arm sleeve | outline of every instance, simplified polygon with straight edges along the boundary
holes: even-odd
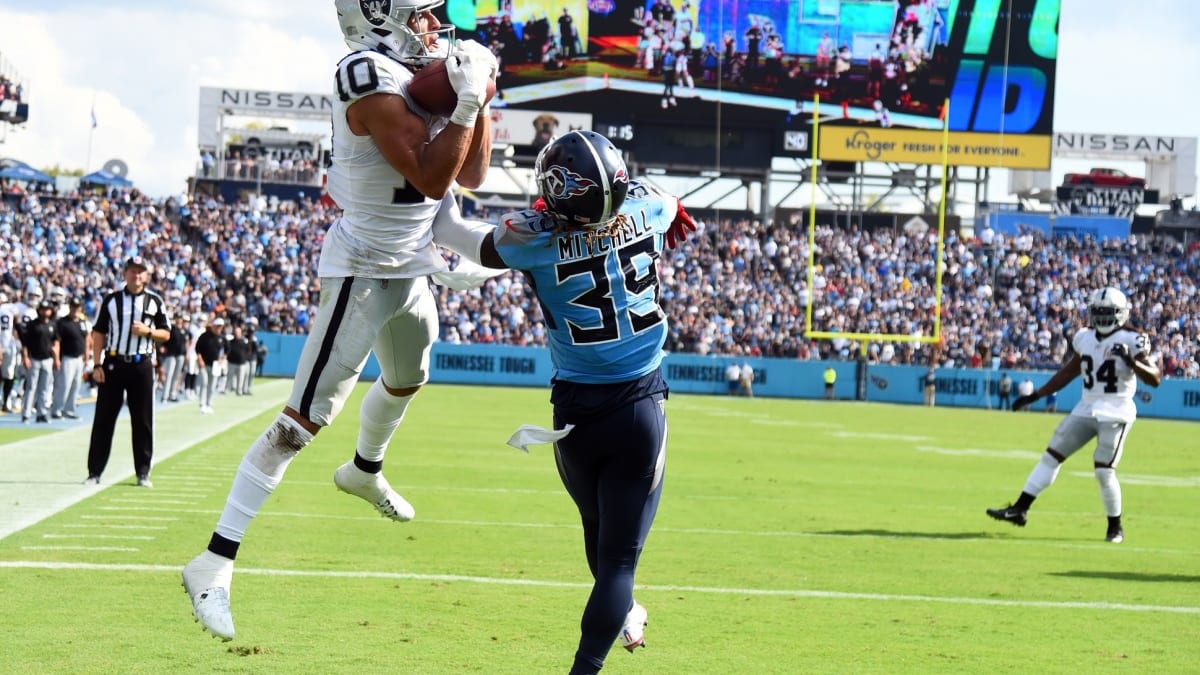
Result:
[[[447,193],[443,198],[433,224],[434,242],[457,253],[474,264],[480,264],[480,248],[484,237],[489,236],[496,228],[494,224],[464,218],[452,194]]]

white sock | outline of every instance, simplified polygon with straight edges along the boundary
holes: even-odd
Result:
[[[415,395],[395,396],[387,392],[380,377],[372,385],[365,396],[360,409],[360,425],[356,451],[365,461],[382,462],[393,434],[400,424],[410,403]]]
[[[1037,496],[1054,482],[1058,474],[1061,463],[1048,453],[1044,453],[1039,462],[1030,473],[1023,491],[1033,496]]]
[[[1094,470],[1095,475],[1099,483],[1101,498],[1105,508],[1107,517],[1116,517],[1122,515],[1122,491],[1114,468],[1108,467],[1101,467]]]
[[[313,440],[313,435],[292,418],[281,413],[270,426],[255,442],[244,456],[238,469],[225,506],[215,530],[216,534],[235,542],[240,542],[243,538],[247,527],[280,482],[287,467],[298,452]]]

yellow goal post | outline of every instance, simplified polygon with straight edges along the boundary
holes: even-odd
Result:
[[[908,342],[938,344],[941,340],[942,280],[944,266],[944,242],[947,195],[949,99],[945,101],[941,113],[943,120],[941,157],[941,191],[938,216],[938,234],[935,258],[934,325],[933,335],[915,335],[888,333],[862,333],[813,330],[813,311],[816,300],[814,289],[815,259],[815,228],[820,131],[820,94],[814,96],[812,122],[811,195],[808,222],[808,249],[807,292],[805,316],[805,336],[810,339],[841,339],[861,342],[865,352],[867,342]]]

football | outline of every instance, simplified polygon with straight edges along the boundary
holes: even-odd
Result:
[[[449,116],[457,105],[457,95],[450,82],[446,69],[445,60],[436,60],[418,70],[408,84],[408,93],[415,103],[428,112],[442,116]],[[488,85],[486,100],[490,102],[496,91],[495,81],[491,80]]]

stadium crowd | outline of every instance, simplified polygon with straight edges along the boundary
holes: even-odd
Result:
[[[320,287],[315,271],[323,233],[339,212],[316,201],[274,203],[263,199],[235,205],[200,197],[196,201],[152,200],[134,190],[116,190],[106,194],[8,195],[0,206],[0,290],[18,300],[34,289],[82,299],[88,317],[105,291],[119,286],[121,263],[128,255],[141,254],[155,265],[152,287],[165,295],[174,313],[213,318],[281,333],[305,333],[316,311]],[[717,223],[698,218],[701,230],[660,262],[663,303],[672,312],[668,350],[712,355],[858,359],[861,344],[850,339],[812,340],[804,338],[807,302],[812,298],[814,330],[915,336],[934,334],[936,232],[817,227],[812,290],[808,289],[808,230],[798,221],[762,223],[750,218],[726,218]],[[969,367],[993,364],[1006,369],[1056,368],[1065,356],[1071,331],[1083,323],[1086,292],[1101,285],[1117,285],[1131,294],[1134,321],[1152,334],[1170,376],[1199,377],[1197,356],[1200,334],[1200,250],[1188,250],[1168,237],[1104,241],[987,235],[987,242],[946,233],[940,346],[874,340],[866,344],[866,358],[875,362]],[[545,345],[546,336],[540,308],[521,275],[506,273],[469,292],[438,287],[442,340],[453,342]]]

